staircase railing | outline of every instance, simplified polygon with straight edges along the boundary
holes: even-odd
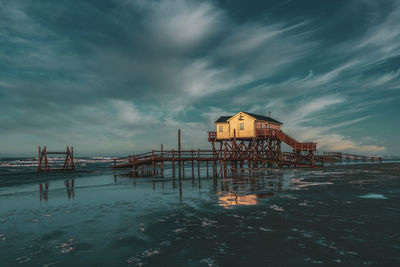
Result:
[[[292,147],[295,152],[306,151],[316,151],[316,143],[308,142],[303,143],[298,141],[281,130],[275,129],[257,129],[257,137],[275,137],[282,141],[291,147]]]

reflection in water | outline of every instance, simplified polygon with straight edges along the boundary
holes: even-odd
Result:
[[[307,183],[301,182],[297,177],[296,172],[293,176],[283,175],[283,172],[274,170],[265,170],[261,171],[253,171],[234,173],[229,176],[223,178],[215,171],[212,176],[206,177],[198,177],[194,180],[193,177],[183,178],[151,178],[152,189],[156,191],[159,187],[164,192],[164,184],[171,185],[174,190],[178,189],[179,200],[183,201],[185,185],[185,181],[190,180],[192,187],[197,186],[199,190],[203,190],[202,183],[207,184],[206,180],[211,182],[210,187],[211,192],[216,195],[220,206],[228,207],[236,205],[257,205],[260,198],[266,198],[275,195],[270,191],[279,191],[297,184],[296,187],[307,186]],[[130,173],[113,174],[113,181],[115,185],[119,183],[118,177],[126,177],[133,181],[133,186],[136,187],[136,181],[149,181],[149,177],[144,177],[141,180],[138,176],[134,176]],[[65,179],[64,183],[67,193],[68,200],[75,197],[74,187],[75,183],[75,179]],[[48,201],[49,182],[39,184],[39,192],[40,200],[44,199]],[[126,181],[125,178],[120,181]]]
[[[156,185],[160,183],[162,184],[161,188],[164,190],[164,183],[170,184],[174,190],[177,189],[179,196],[179,200],[183,201],[183,192],[185,189],[185,181],[191,180],[191,191],[194,186],[197,186],[202,191],[202,183],[206,184],[206,181],[212,179],[212,183],[210,189],[216,197],[218,205],[227,208],[239,205],[257,205],[261,199],[269,198],[275,195],[272,191],[279,191],[288,188],[291,184],[291,180],[295,177],[284,175],[282,171],[270,170],[265,170],[261,171],[250,171],[237,173],[233,173],[229,176],[224,178],[214,172],[212,177],[197,177],[197,179],[193,179],[193,177],[183,178],[151,178],[152,189],[156,190],[161,187]],[[117,176],[126,177],[133,181],[133,185],[136,186],[136,180],[145,182],[149,180],[148,176],[141,179],[136,175],[128,174],[124,174],[114,174],[114,183],[117,183]]]
[[[242,205],[256,205],[259,203],[259,199],[263,199],[272,197],[275,194],[272,192],[270,192],[258,194],[244,195],[239,195],[235,192],[230,192],[222,193],[222,191],[219,195],[218,200],[218,205],[227,208],[229,208],[233,206]]]
[[[48,199],[48,192],[49,186],[48,182],[43,183],[45,184],[40,183],[39,186],[39,192],[40,202],[43,199],[47,201]]]
[[[179,198],[181,202],[182,200],[182,182],[180,178],[179,180]]]
[[[272,191],[280,191],[285,185],[285,180],[282,172],[276,171],[268,171],[263,171],[248,173],[240,173],[234,174],[230,177],[223,179],[214,179],[213,187],[216,194],[217,195],[218,205],[227,208],[243,205],[257,205],[261,199],[269,198],[275,195]],[[220,187],[217,186],[219,182]]]
[[[235,191],[223,192],[219,192],[218,195],[218,205],[223,207],[225,208],[229,208],[233,206],[246,205],[244,206],[253,205],[257,205],[259,201],[259,199],[262,199],[269,198],[275,195],[273,192],[269,192],[256,194],[245,195],[241,195],[237,193],[238,187],[234,187]]]
[[[315,263],[326,265],[373,265],[396,266],[399,239],[395,236],[398,218],[399,188],[398,170],[383,174],[361,173],[369,165],[354,169],[348,169],[304,170],[278,170],[271,172],[240,172],[223,178],[210,176],[195,177],[195,187],[192,186],[192,177],[188,174],[186,179],[173,179],[167,175],[163,178],[157,177],[131,178],[117,175],[114,185],[114,172],[110,171],[94,176],[84,175],[70,175],[40,176],[35,183],[20,187],[10,187],[0,190],[0,236],[1,266],[12,266],[24,263],[28,266],[73,265],[80,261],[99,265],[174,266],[177,261],[181,265],[230,266],[309,265]],[[42,198],[49,197],[51,204],[45,201],[37,202],[38,188]],[[72,191],[77,182],[77,199],[72,199]],[[371,215],[372,205],[375,216]],[[70,200],[66,192],[71,194]]]
[[[49,184],[48,182],[44,182],[39,184],[39,195],[40,201],[43,199],[47,201],[48,201]],[[64,184],[67,190],[67,195],[68,199],[76,197],[75,196],[74,187],[75,183],[74,179],[66,179],[68,180],[64,180]]]
[[[75,195],[74,192],[74,179],[68,179],[64,181],[66,189],[67,189],[67,193],[69,200],[72,196],[73,199]]]
[[[218,205],[228,208],[229,207],[237,205],[254,205],[258,204],[257,196],[255,195],[247,195],[241,196],[236,193],[233,193],[229,192],[227,193],[223,193],[223,195],[219,196],[218,199],[219,200]]]

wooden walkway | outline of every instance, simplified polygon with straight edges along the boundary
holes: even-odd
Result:
[[[296,167],[305,168],[322,167],[328,165],[333,166],[338,162],[347,161],[360,162],[375,162],[382,161],[381,157],[364,156],[334,152],[327,152],[321,155],[303,155],[291,152],[275,152],[273,151],[259,154],[239,153],[227,149],[218,151],[210,150],[170,150],[166,151],[160,150],[154,150],[150,152],[134,155],[122,158],[114,159],[113,169],[129,168],[139,176],[155,176],[159,173],[164,177],[164,169],[166,164],[171,165],[172,175],[175,179],[177,170],[180,177],[185,171],[185,165],[191,164],[192,173],[196,166],[199,173],[201,163],[205,164],[208,174],[209,165],[215,173],[219,168],[222,173],[226,173],[229,165],[232,171],[247,168],[252,169],[275,168]]]

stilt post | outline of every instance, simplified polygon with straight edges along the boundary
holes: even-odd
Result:
[[[179,179],[181,179],[181,131],[179,128],[178,133],[178,163],[179,175]]]

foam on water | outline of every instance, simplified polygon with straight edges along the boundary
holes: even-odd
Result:
[[[385,196],[381,194],[370,193],[365,195],[360,196],[360,198],[375,199],[387,199],[387,197],[385,197]]]
[[[23,168],[36,168],[38,165],[38,157],[34,158],[30,158],[12,159],[0,159],[0,168],[4,169]],[[87,164],[110,163],[114,162],[112,157],[75,157],[74,162],[76,166],[84,166]],[[53,164],[60,164],[65,161],[65,157],[61,157],[49,156],[47,159],[50,165]]]

